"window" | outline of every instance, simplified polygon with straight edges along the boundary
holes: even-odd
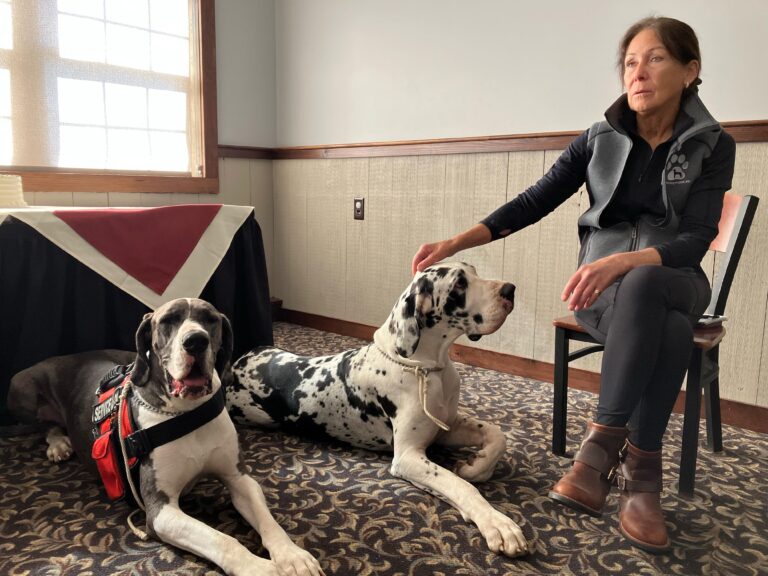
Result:
[[[217,192],[218,163],[215,113],[214,0],[0,0],[0,171],[23,175],[25,190],[100,191]]]

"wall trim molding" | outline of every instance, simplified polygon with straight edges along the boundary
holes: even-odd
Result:
[[[271,148],[225,145],[219,145],[218,148],[220,158],[236,158],[259,159],[275,159],[275,151]]]
[[[550,383],[553,383],[553,364],[492,351],[454,344],[451,350],[451,358],[455,361],[500,372],[513,374]],[[372,341],[376,327],[287,309],[280,309],[275,319],[368,341]],[[768,408],[721,399],[721,415],[723,423],[762,433],[768,433]],[[599,391],[599,374],[589,371],[572,368],[569,374],[569,387],[594,393]],[[675,412],[684,413],[685,391],[679,395],[674,408]],[[548,412],[544,417],[552,417]]]
[[[554,150],[565,149],[568,145],[580,132],[576,131],[509,135],[499,135],[441,139],[344,144],[273,148],[222,145],[218,147],[220,157],[260,159],[320,159],[361,158],[424,155]],[[726,131],[733,136],[737,143],[756,142],[768,142],[768,120],[755,120],[751,121],[722,122]]]

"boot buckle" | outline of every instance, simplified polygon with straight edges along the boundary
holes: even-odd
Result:
[[[619,475],[617,476],[616,477],[616,484],[620,491],[624,491],[626,487],[626,480],[624,476],[623,475]]]
[[[606,477],[609,483],[612,483],[617,476],[618,468],[619,470],[619,465],[617,464],[610,469]]]
[[[629,440],[625,440],[621,448],[620,448],[618,453],[619,457],[619,461],[622,462],[626,459],[626,457],[628,450],[629,444]]]

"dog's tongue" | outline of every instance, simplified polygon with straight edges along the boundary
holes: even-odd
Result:
[[[172,392],[174,396],[180,396],[185,389],[193,391],[197,391],[205,387],[207,380],[201,376],[196,377],[190,377],[179,380],[173,379],[172,384],[173,388]]]

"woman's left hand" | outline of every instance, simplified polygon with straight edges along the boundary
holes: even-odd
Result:
[[[625,266],[618,254],[596,260],[592,263],[580,266],[567,282],[560,299],[568,302],[568,310],[577,311],[588,307],[597,300],[601,292],[609,286],[626,272]]]
[[[638,251],[613,254],[579,267],[566,284],[561,297],[561,301],[568,301],[568,310],[577,311],[588,307],[596,301],[601,292],[622,276],[626,274],[635,267],[647,265],[661,265],[661,258],[658,251],[653,246]]]

